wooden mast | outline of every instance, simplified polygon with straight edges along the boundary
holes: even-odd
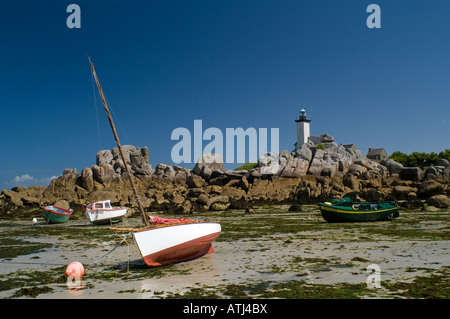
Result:
[[[114,125],[113,120],[108,107],[100,84],[93,64],[88,56],[90,64],[97,86],[105,110],[117,144],[119,150],[130,182],[132,190],[136,200],[140,212],[142,216],[143,221],[146,226],[150,226],[151,224],[147,215],[144,211],[143,206],[137,193],[135,185],[133,181],[133,178],[126,160],[121,144]]]

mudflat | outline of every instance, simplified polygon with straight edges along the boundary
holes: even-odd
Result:
[[[40,220],[35,226],[28,220],[0,220],[0,298],[288,298],[450,298],[450,214],[446,209],[435,212],[400,210],[400,217],[392,221],[364,223],[328,223],[323,220],[317,206],[304,206],[301,212],[288,211],[289,205],[255,207],[255,213],[246,213],[242,210],[190,215],[194,218],[220,221],[223,233],[213,243],[215,252],[191,261],[151,268],[145,265],[131,238],[113,250],[127,234],[111,231],[108,226],[93,226],[83,220],[70,220],[64,224],[47,225]],[[85,274],[78,280],[68,281],[64,273],[66,266],[73,261],[80,261],[85,267]],[[139,218],[125,218],[119,227],[140,227],[141,223]]]

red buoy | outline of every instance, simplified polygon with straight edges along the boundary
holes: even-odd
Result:
[[[66,277],[73,276],[71,277],[77,279],[82,277],[84,273],[84,267],[80,262],[76,261],[75,262],[71,262],[67,267],[65,271],[65,275],[68,276]]]

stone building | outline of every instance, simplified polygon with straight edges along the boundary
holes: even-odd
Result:
[[[366,156],[368,158],[374,160],[380,161],[384,160],[388,158],[386,151],[385,152],[384,148],[369,148],[369,150]]]

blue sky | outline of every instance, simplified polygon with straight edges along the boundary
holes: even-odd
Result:
[[[94,84],[86,54],[92,58],[108,101],[117,119],[116,124],[122,143],[149,147],[151,166],[171,162],[171,149],[178,142],[170,140],[172,131],[180,126],[193,131],[194,120],[202,119],[204,129],[215,126],[225,133],[225,128],[279,128],[280,149],[292,150],[296,137],[295,119],[303,107],[312,118],[311,134],[330,133],[338,143],[354,143],[365,154],[369,147],[384,147],[389,154],[398,150],[404,152],[438,152],[450,147],[450,1],[308,0],[260,0],[184,1],[180,0],[140,1],[85,1],[75,0],[15,1],[5,0],[0,3],[0,189],[23,185],[47,185],[52,176],[59,176],[65,168],[81,169],[94,165],[97,150],[115,148],[115,143]],[[81,7],[81,29],[68,29],[66,7],[73,2]],[[381,29],[368,29],[366,7],[373,2],[381,7]]]

